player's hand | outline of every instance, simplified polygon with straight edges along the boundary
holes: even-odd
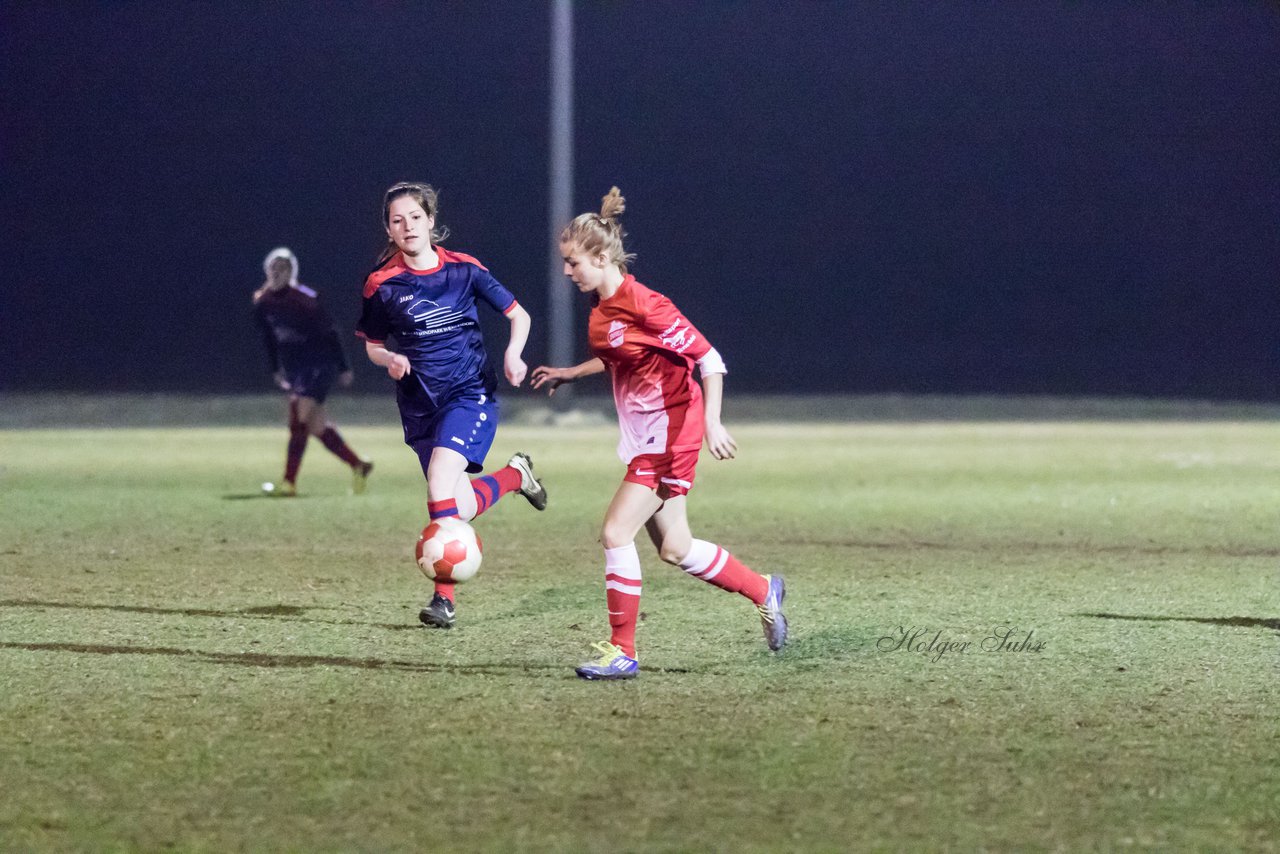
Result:
[[[284,371],[276,371],[273,375],[273,380],[280,389],[284,391],[290,391],[291,387],[285,376]]]
[[[347,388],[352,386],[354,378],[353,371],[349,370],[339,373],[338,381],[341,387]]]
[[[528,369],[526,364],[518,354],[507,352],[504,359],[504,369],[506,377],[513,387],[519,387],[526,377]]]
[[[539,366],[533,370],[531,386],[535,389],[539,389],[547,385],[549,396],[554,395],[556,388],[563,384],[574,381],[569,369],[544,366]]]
[[[735,458],[737,447],[735,440],[719,422],[706,424],[705,436],[708,449],[714,458],[718,460]]]
[[[389,376],[394,380],[399,380],[411,373],[411,367],[408,359],[403,354],[393,354],[386,366]]]

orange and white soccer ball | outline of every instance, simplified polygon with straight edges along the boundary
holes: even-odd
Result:
[[[480,567],[482,560],[482,543],[472,527],[466,522],[455,517],[445,517],[431,522],[423,530],[417,542],[415,554],[419,567],[428,578],[437,581],[465,582],[473,577]]]

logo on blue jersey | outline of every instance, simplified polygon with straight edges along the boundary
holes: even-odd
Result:
[[[458,311],[451,306],[442,306],[431,299],[421,298],[408,307],[407,312],[417,325],[414,335],[425,336],[450,331],[473,324],[465,312]]]

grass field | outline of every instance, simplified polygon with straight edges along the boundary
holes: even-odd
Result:
[[[577,681],[571,669],[606,632],[597,528],[620,473],[613,426],[503,427],[490,463],[519,448],[531,453],[552,494],[542,515],[515,496],[476,523],[487,548],[481,575],[459,591],[459,627],[446,633],[416,624],[429,587],[409,558],[426,506],[421,474],[394,426],[353,424],[351,443],[378,462],[368,495],[349,497],[345,469],[313,442],[295,500],[257,498],[257,484],[279,474],[284,427],[0,430],[0,850],[455,850],[459,851],[1280,850],[1280,598],[1277,594],[1280,422],[1200,419],[1150,421],[731,424],[742,450],[736,462],[703,461],[690,512],[697,535],[722,543],[758,569],[786,574],[793,642],[780,656],[767,653],[751,606],[660,563],[645,544],[639,679],[618,685]]]

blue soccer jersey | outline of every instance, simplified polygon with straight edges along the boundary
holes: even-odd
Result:
[[[356,335],[381,346],[394,336],[397,350],[409,359],[412,371],[400,381],[402,393],[419,399],[424,392],[433,407],[440,407],[461,394],[480,392],[491,396],[496,388],[496,376],[488,360],[477,315],[478,298],[506,316],[518,305],[514,297],[476,258],[435,246],[439,262],[432,270],[420,271],[409,268],[399,252],[368,277],[363,292],[363,308]]]

